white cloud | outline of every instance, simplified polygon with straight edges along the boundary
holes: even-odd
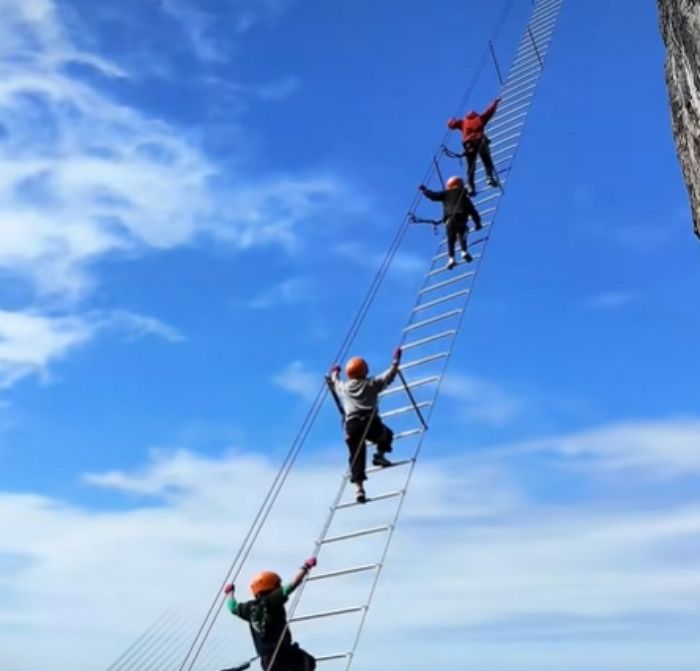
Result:
[[[307,370],[303,362],[298,360],[290,363],[285,370],[279,373],[273,377],[273,382],[281,388],[293,394],[300,396],[303,400],[312,401],[317,395],[322,383],[322,376],[317,372]]]
[[[407,644],[418,630],[427,641],[444,636],[446,621],[462,634],[450,645],[458,654],[470,634],[503,627],[518,639],[551,635],[565,625],[586,622],[584,637],[610,637],[611,626],[623,625],[634,633],[636,617],[693,621],[700,596],[700,574],[693,549],[700,538],[700,505],[667,506],[655,510],[538,502],[525,494],[499,461],[477,469],[470,463],[453,460],[420,463],[371,614],[374,634],[371,649],[361,648],[362,656],[390,655],[398,640]],[[35,495],[4,493],[0,499],[0,597],[0,647],[5,669],[41,668],[50,659],[56,671],[103,668],[168,605],[177,605],[177,626],[189,625],[172,645],[184,654],[209,598],[216,592],[227,567],[275,474],[275,465],[263,457],[233,452],[218,458],[206,458],[181,449],[154,452],[152,461],[132,472],[117,471],[87,475],[86,482],[113,495],[123,494],[131,504],[100,512]],[[340,450],[312,466],[300,464],[292,475],[238,583],[241,596],[249,573],[264,565],[290,574],[310,548],[344,466],[345,454]],[[368,585],[366,576],[313,584],[306,591],[299,613],[357,603]],[[245,626],[235,626],[224,612],[204,653],[212,657],[211,667],[244,659],[249,643]],[[341,650],[349,627],[340,621],[295,627],[298,637],[315,653]],[[319,570],[364,563],[377,548],[371,536],[364,542],[323,546]],[[386,523],[389,509],[378,502],[337,516],[338,531]],[[369,494],[391,490],[401,475],[397,468],[370,477]],[[244,647],[232,658],[216,641]],[[676,651],[686,640],[678,635],[672,644]],[[513,662],[499,668],[515,671],[519,666]],[[403,667],[419,668],[406,659]]]
[[[47,364],[86,342],[105,321],[132,334],[153,332],[173,342],[183,336],[155,318],[115,310],[105,317],[78,308],[99,282],[99,265],[106,257],[123,259],[213,240],[239,251],[262,245],[299,249],[304,230],[322,211],[342,209],[347,189],[330,176],[271,174],[263,178],[238,175],[227,161],[225,168],[199,147],[193,133],[120,103],[106,92],[111,79],[130,77],[130,73],[105,58],[77,46],[78,36],[66,28],[56,0],[30,0],[22,3],[0,0],[4,20],[0,29],[0,215],[0,272],[26,283],[33,294],[11,325],[9,312],[4,314],[5,349],[11,348],[0,370],[0,384],[6,386],[31,373],[45,373]],[[27,345],[32,353],[20,355],[13,331],[21,324],[30,324],[36,338]],[[101,83],[74,75],[65,65],[77,62],[90,66]],[[270,99],[294,86],[291,80],[256,93]],[[169,2],[167,7],[191,14],[204,15],[191,3]],[[275,13],[281,8],[274,2],[254,10]],[[34,307],[41,300],[41,312]]]
[[[598,310],[613,310],[622,308],[627,306],[635,301],[637,297],[633,292],[625,291],[611,291],[601,293],[590,297],[584,301],[584,306],[591,309]]]
[[[518,444],[504,452],[548,452],[564,456],[595,468],[612,471],[633,469],[646,471],[650,474],[666,477],[700,472],[700,421],[694,418],[666,420],[664,421],[633,421],[615,424],[577,433],[565,434]]]
[[[49,317],[27,312],[13,312],[0,310],[0,388],[6,388],[27,375],[36,374],[46,376],[49,362],[63,357],[72,349],[91,339],[95,332],[96,325],[74,317]]]
[[[146,336],[155,336],[172,343],[182,342],[185,338],[184,335],[172,326],[152,317],[146,316],[131,312],[122,310],[117,310],[109,313],[102,319],[102,323],[105,328],[111,328],[124,331],[129,339],[137,339]]]
[[[309,283],[307,279],[299,277],[290,278],[263,290],[260,294],[245,302],[246,307],[253,309],[264,309],[301,302],[307,298],[309,293]]]
[[[494,426],[502,426],[519,415],[523,409],[524,404],[522,400],[509,393],[496,383],[472,376],[456,374],[450,374],[444,378],[441,390],[447,397],[457,400],[460,404],[459,414],[466,420]]]
[[[102,330],[116,330],[125,334],[128,339],[135,339],[147,336],[156,336],[171,342],[179,342],[184,338],[176,329],[158,320],[126,311],[102,312],[92,312],[77,316],[48,315],[32,311],[12,311],[0,310],[0,388],[7,388],[29,375],[38,375],[44,382],[50,379],[50,365],[64,358],[68,353],[91,340]]]
[[[359,265],[378,270],[384,259],[384,254],[370,250],[362,244],[354,242],[345,242],[335,246],[332,252]],[[427,271],[427,262],[425,257],[399,251],[395,255],[392,261],[390,272],[403,278],[407,276],[413,278]]]
[[[233,248],[245,249],[255,245],[279,245],[291,248],[298,244],[298,228],[305,220],[333,205],[340,206],[343,189],[332,177],[270,175],[265,179],[247,180],[224,169],[198,147],[187,131],[118,103],[101,89],[64,71],[64,63],[78,59],[92,64],[106,78],[128,74],[99,56],[78,51],[62,28],[55,4],[47,0],[22,13],[12,2],[4,19],[15,48],[0,53],[0,123],[5,134],[0,152],[0,268],[25,278],[43,295],[80,299],[90,291],[96,262],[108,254],[137,254],[191,244],[205,236],[223,240]],[[259,95],[278,95],[278,86]]]

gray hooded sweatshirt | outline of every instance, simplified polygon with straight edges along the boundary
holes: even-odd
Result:
[[[398,370],[392,366],[379,376],[362,379],[353,379],[343,382],[337,374],[333,375],[332,380],[335,392],[339,396],[345,415],[346,421],[353,418],[368,417],[378,405],[378,395],[392,383],[396,376]]]

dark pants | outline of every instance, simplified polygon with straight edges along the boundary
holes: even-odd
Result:
[[[482,139],[478,140],[464,142],[463,145],[467,161],[467,173],[468,183],[472,191],[475,191],[475,179],[476,161],[477,155],[481,158],[486,174],[487,178],[495,180],[494,166],[489,147],[490,141],[485,135]]]
[[[376,444],[378,453],[386,453],[392,450],[393,431],[383,424],[379,416],[375,414],[368,427],[369,417],[353,417],[345,422],[346,441],[349,451],[349,459],[351,474],[351,483],[360,484],[367,479],[365,471],[366,467],[366,440]]]
[[[314,671],[316,664],[314,657],[304,650],[296,643],[289,646],[280,648],[274,660],[274,664],[271,664],[273,657],[264,655],[261,658],[261,665],[264,671]]]

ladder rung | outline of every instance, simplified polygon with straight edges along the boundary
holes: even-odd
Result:
[[[532,44],[531,33],[535,38],[551,32],[552,26],[556,21],[557,17],[557,11],[553,9],[541,12],[537,17],[534,17],[528,25],[518,48],[521,48],[527,43]]]
[[[378,568],[382,564],[375,563],[373,564],[369,564],[343,569],[316,574],[311,575],[306,578],[307,582],[319,580],[366,571]]]
[[[366,498],[366,503],[358,503],[355,501],[350,501],[336,505],[334,510],[346,509],[352,507],[362,506],[366,505],[371,502],[383,500],[400,496],[406,491],[404,490],[399,490],[383,494]]]
[[[521,104],[521,105],[510,110],[501,117],[502,122],[506,124],[509,120],[513,120],[510,118],[515,115],[515,113],[528,108],[531,105],[533,98],[529,97],[526,102]]]
[[[421,346],[439,340],[443,338],[454,336],[456,334],[456,330],[447,330],[449,331],[442,332],[438,334],[414,341],[402,345],[402,350],[405,351],[412,348]]]
[[[381,413],[382,418],[392,417],[401,415],[411,411],[415,411],[413,404],[408,406],[404,406],[400,408],[386,412]],[[418,409],[421,409],[432,406],[432,401],[423,401],[416,404]]]
[[[447,351],[431,355],[415,360],[405,363],[401,364],[400,368],[402,371],[436,361],[443,359],[447,357],[449,353]]]
[[[506,81],[501,95],[505,101],[509,100],[510,98],[519,94],[519,92],[537,82],[540,77],[540,71],[538,70],[527,75],[527,76],[514,79],[510,82]]]
[[[419,435],[423,433],[424,429],[422,427],[399,432],[394,434],[393,439],[395,441],[404,439]]]
[[[553,3],[551,7],[543,7],[539,8],[533,15],[531,20],[527,27],[531,30],[534,28],[539,28],[538,24],[540,24],[545,20],[549,20],[557,11],[560,7],[560,3],[556,8]]]
[[[484,197],[479,200],[477,200],[475,204],[478,206],[490,201],[500,198],[501,194],[500,190],[497,190],[496,192]]]
[[[420,304],[411,311],[415,313],[431,308],[446,302],[463,296],[469,293],[469,289],[463,289],[437,299],[424,303]],[[446,253],[436,255],[433,260],[434,261],[446,256]]]
[[[319,612],[306,615],[297,616],[290,618],[289,622],[296,622],[305,621],[327,617],[346,614],[363,611],[367,609],[367,606],[361,606],[357,607],[352,607]]]
[[[333,660],[347,658],[352,656],[352,652],[347,652],[345,653],[337,653],[326,655],[317,655],[314,657],[316,662],[320,662]]]
[[[435,383],[440,380],[440,376],[433,376],[431,377],[423,378],[412,382],[407,385],[409,389],[413,389],[422,386]],[[403,385],[399,386],[395,386],[378,395],[383,398],[389,395],[399,393],[405,391],[405,389]]]
[[[468,271],[468,272],[457,275],[447,280],[437,283],[431,285],[419,291],[419,295],[422,295],[457,282],[464,279],[474,276],[474,271]]]
[[[505,146],[498,149],[492,152],[492,158],[494,158],[494,162],[501,160],[503,160],[502,157],[499,159],[495,159],[496,156],[500,156],[506,152],[510,151],[518,147],[517,142]]]
[[[528,63],[535,63],[541,67],[542,56],[545,54],[552,39],[552,26],[549,26],[541,31],[533,32],[534,44],[529,33],[526,40],[522,41],[513,61],[510,68],[510,72],[516,72],[519,68],[526,67]],[[552,23],[556,23],[555,19]]]
[[[388,467],[374,466],[365,470],[366,474],[369,474],[409,464],[413,463],[415,461],[414,457],[409,459],[401,460],[392,462],[392,465]]]
[[[517,140],[518,140],[521,134],[521,129],[518,129],[517,131],[510,135],[496,142],[491,143],[493,147],[501,145],[501,144],[515,140],[516,142],[513,146],[517,146]],[[479,213],[482,214],[484,213]]]
[[[426,279],[443,273],[451,272],[452,268],[449,269],[445,266],[444,266],[431,270],[426,274]],[[473,255],[473,260],[477,260],[479,257],[479,255]],[[466,263],[468,262],[463,262]]]
[[[391,529],[393,525],[381,525],[383,526],[373,527],[354,532],[351,532],[326,538],[320,541],[320,544],[326,544],[373,534],[385,532]]]
[[[433,324],[446,319],[460,315],[464,311],[460,308],[458,308],[415,323],[403,329],[403,333],[409,333],[416,330]]]
[[[539,64],[539,59],[547,48],[552,38],[552,27],[556,22],[556,18],[545,21],[544,23],[549,25],[532,30],[532,35],[528,32],[526,37],[522,40],[514,59],[510,67],[511,70],[515,70],[530,59],[535,59]]]
[[[539,76],[541,69],[541,67],[537,61],[533,64],[529,65],[520,72],[519,73],[513,72],[507,78],[502,91],[504,95],[507,90],[517,84],[519,84],[532,75]]]
[[[499,125],[494,123],[493,130],[497,132],[489,133],[489,137],[493,140],[493,138],[500,136],[501,134],[510,132],[518,126],[522,127],[524,124],[524,120],[528,114],[524,113],[510,120],[509,123],[514,121],[518,122],[511,126],[504,124]],[[503,128],[502,126],[508,126]]]
[[[512,67],[507,77],[505,84],[506,86],[510,83],[509,80],[516,81],[524,76],[528,76],[535,72],[540,73],[542,69],[542,66],[533,51],[522,62]]]
[[[484,229],[493,223],[490,221],[484,221],[482,218],[482,223],[481,227],[478,231],[474,230],[470,231],[470,235],[476,235],[480,233]],[[431,264],[435,262],[438,258],[442,258],[446,257],[446,253],[442,253],[435,257],[431,260]],[[447,240],[443,240],[439,243],[438,248],[442,248],[447,246]],[[479,255],[475,255],[473,259],[479,258]]]
[[[552,26],[556,23],[557,17],[555,12],[550,12],[549,16],[538,17],[537,21],[533,22],[527,26],[527,29],[521,40],[517,53],[524,53],[527,48],[532,48],[534,42],[538,50],[542,50],[541,46],[549,40],[552,36]],[[515,64],[513,62],[511,69]]]
[[[509,96],[506,103],[499,107],[499,113],[505,114],[515,105],[527,99],[530,99],[534,97],[532,93],[537,86],[537,82],[533,82],[514,95]]]

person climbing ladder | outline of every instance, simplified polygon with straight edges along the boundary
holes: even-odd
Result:
[[[392,465],[385,455],[392,451],[393,431],[383,423],[378,412],[378,395],[391,384],[397,375],[401,356],[401,349],[397,348],[394,352],[392,364],[384,373],[375,377],[368,377],[369,369],[367,362],[362,357],[352,357],[344,368],[349,381],[343,382],[340,377],[340,366],[336,365],[330,370],[329,385],[339,401],[343,412],[347,446],[349,450],[350,480],[356,487],[356,501],[364,504],[367,500],[363,483],[366,479],[366,440],[376,444],[376,450],[372,462],[374,466],[386,467]]]
[[[250,586],[254,599],[244,602],[238,602],[234,595],[235,589],[233,584],[225,585],[224,592],[227,596],[227,607],[230,612],[248,622],[256,651],[260,658],[262,669],[266,671],[314,671],[316,664],[315,658],[301,648],[297,643],[293,643],[284,606],[289,596],[302,582],[308,573],[317,563],[316,557],[311,557],[305,561],[290,583],[282,584],[282,579],[278,574],[270,571],[262,571],[253,578]],[[234,667],[223,671],[232,671],[240,667]]]
[[[475,181],[476,159],[478,154],[481,159],[486,173],[487,181],[490,186],[495,187],[499,185],[489,147],[490,141],[485,132],[486,126],[495,113],[501,99],[497,97],[482,114],[478,114],[475,110],[471,110],[463,119],[448,119],[447,126],[452,130],[461,130],[464,151],[467,162],[467,178],[469,186],[469,195],[476,195]]]
[[[455,257],[455,242],[459,239],[462,259],[466,262],[471,262],[474,258],[468,253],[467,238],[468,229],[467,222],[470,216],[475,223],[475,230],[482,229],[481,218],[472,202],[461,178],[457,176],[451,176],[446,183],[447,189],[442,191],[433,191],[421,184],[418,188],[424,196],[433,201],[439,201],[443,203],[443,219],[446,229],[448,259],[446,267],[449,271],[456,265]]]

